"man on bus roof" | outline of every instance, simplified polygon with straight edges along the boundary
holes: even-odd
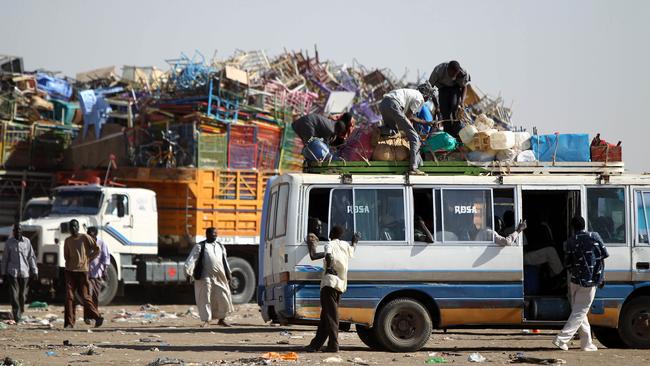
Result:
[[[321,138],[326,143],[331,146],[338,146],[342,144],[353,129],[355,121],[351,113],[343,113],[335,121],[316,113],[310,113],[299,118],[292,123],[292,128],[305,144],[312,138]]]

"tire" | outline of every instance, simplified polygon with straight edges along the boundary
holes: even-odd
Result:
[[[369,328],[365,326],[357,324],[355,326],[357,334],[361,341],[372,350],[380,351],[384,349],[383,348],[380,343],[376,336],[374,328]]]
[[[117,272],[114,266],[111,264],[106,271],[107,279],[103,281],[102,286],[98,299],[99,306],[106,306],[110,304],[114,299],[117,293],[118,287],[118,281]],[[77,304],[83,304],[83,301],[79,293],[75,292],[75,300]]]
[[[247,303],[251,301],[256,290],[256,282],[255,273],[251,265],[244,259],[236,257],[229,257],[228,262],[232,275],[232,280],[230,284],[233,304],[240,304]]]
[[[621,338],[618,329],[614,328],[594,327],[593,326],[593,330],[596,337],[601,344],[608,348],[624,348],[625,344]]]
[[[628,347],[645,349],[650,348],[650,296],[641,296],[632,300],[623,307],[621,318],[619,325],[619,333],[622,340]]]
[[[377,338],[382,346],[387,350],[393,352],[412,352],[420,350],[426,343],[429,339],[432,332],[432,323],[431,318],[426,308],[418,301],[408,298],[399,298],[391,301],[384,306],[380,311],[377,318],[375,330]]]

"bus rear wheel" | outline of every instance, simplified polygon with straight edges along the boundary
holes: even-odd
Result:
[[[623,307],[621,321],[619,325],[620,331],[619,333],[624,343],[631,348],[650,348],[650,296],[641,296],[632,300]]]
[[[408,298],[398,298],[387,303],[380,311],[377,318],[375,333],[380,343],[387,350],[393,352],[412,352],[421,349],[429,339],[432,332],[432,320],[426,308],[418,301]]]

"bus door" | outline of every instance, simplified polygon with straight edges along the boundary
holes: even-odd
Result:
[[[567,292],[567,285],[563,263],[564,253],[564,243],[571,234],[570,220],[577,215],[582,215],[581,186],[522,186],[521,198],[522,218],[526,220],[528,226],[523,235],[524,293],[526,306],[524,316],[526,321],[565,321],[570,313],[570,305],[566,296]]]
[[[641,282],[650,281],[650,187],[638,188],[633,189],[634,199],[633,203],[635,219],[635,223],[633,231],[634,235],[632,255],[632,274],[634,282]]]

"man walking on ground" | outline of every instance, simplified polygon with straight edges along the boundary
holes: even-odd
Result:
[[[21,321],[22,316],[29,288],[29,282],[30,278],[35,282],[38,278],[38,271],[35,254],[29,239],[23,236],[20,224],[16,223],[13,228],[13,237],[8,238],[5,244],[0,271],[3,276],[4,282],[7,283],[10,289],[10,299],[12,310],[13,319],[17,323]]]
[[[385,94],[379,105],[379,109],[383,120],[384,125],[392,129],[397,129],[404,131],[409,142],[410,154],[410,174],[423,175],[425,174],[418,169],[422,162],[420,154],[420,149],[421,143],[419,135],[412,122],[421,123],[427,123],[423,120],[415,117],[425,102],[433,96],[433,89],[429,83],[425,82],[417,87],[417,90],[411,89],[397,89]]]
[[[325,143],[331,146],[338,146],[342,144],[351,131],[354,125],[354,119],[350,113],[344,113],[336,120],[331,120],[319,114],[311,113],[299,118],[292,123],[292,128],[305,144],[314,137],[323,139]]]
[[[607,251],[599,234],[595,232],[589,232],[585,230],[585,219],[579,216],[572,218],[571,225],[575,234],[566,241],[566,266],[570,273],[569,294],[572,309],[571,314],[565,325],[552,343],[564,351],[569,349],[568,344],[578,330],[582,351],[597,351],[597,347],[593,344],[592,339],[590,325],[588,321],[588,314],[595,296],[596,288],[604,286],[604,259],[609,256]]]
[[[79,222],[74,219],[69,222],[69,230],[71,235],[65,239],[64,246],[66,297],[64,312],[65,316],[64,328],[73,328],[76,320],[75,309],[75,293],[81,296],[84,308],[84,319],[88,319],[95,320],[95,327],[99,327],[103,324],[104,318],[100,315],[91,298],[89,288],[90,287],[88,272],[91,261],[100,255],[100,250],[95,241],[92,237],[86,234],[79,233]]]
[[[466,86],[470,80],[470,76],[466,71],[462,69],[458,61],[451,61],[442,63],[435,67],[430,76],[429,83],[438,89],[438,101],[434,96],[433,101],[436,107],[440,111],[440,116],[443,121],[443,127],[446,132],[458,139],[461,126],[457,118],[457,110],[463,106]]]
[[[104,241],[97,238],[98,230],[96,227],[89,227],[86,232],[95,240],[100,251],[100,255],[90,262],[89,273],[90,290],[92,301],[97,310],[99,307],[99,296],[103,282],[106,278],[107,273],[106,272],[107,268],[111,265],[108,247]],[[90,324],[90,319],[85,319],[85,324]]]
[[[324,273],[321,282],[320,300],[321,306],[320,320],[315,337],[305,349],[306,352],[319,352],[327,339],[329,343],[324,352],[339,352],[338,338],[339,322],[338,308],[341,296],[347,289],[347,275],[349,259],[353,257],[354,247],[359,239],[359,234],[354,234],[351,244],[339,239],[344,235],[344,230],[340,225],[335,225],[330,232],[330,241],[325,246],[325,252],[315,252],[319,240],[315,233],[309,233],[307,240],[311,260],[324,259]]]
[[[203,322],[202,327],[207,327],[212,319],[218,319],[218,325],[226,327],[232,326],[225,321],[226,315],[234,310],[232,303],[231,293],[229,284],[232,279],[230,269],[227,260],[226,248],[217,239],[217,228],[211,227],[206,230],[206,240],[195,245],[185,263],[186,276],[194,278],[194,292],[200,318]]]

